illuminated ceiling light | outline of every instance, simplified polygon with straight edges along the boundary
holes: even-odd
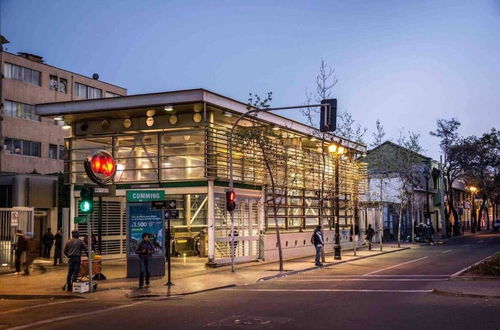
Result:
[[[337,145],[332,143],[332,145],[331,143],[328,147],[328,152],[332,153],[336,153],[337,151]]]
[[[67,130],[71,128],[71,124],[69,122],[65,122],[63,126],[62,125],[62,129],[63,129]]]
[[[338,149],[338,154],[342,154],[346,153],[346,151],[345,147],[341,146],[339,146]]]
[[[228,112],[223,112],[223,115],[227,117],[232,117],[232,113]]]
[[[312,142],[316,141],[317,139],[315,137],[311,137],[309,140]]]
[[[171,105],[166,105],[165,104],[164,109],[166,112],[170,112],[174,110],[173,106]]]
[[[149,118],[150,117],[154,116],[156,112],[155,109],[149,109],[151,110],[147,110],[146,114]]]
[[[54,117],[53,119],[56,121],[62,121],[63,120],[63,116],[57,115],[59,116]]]
[[[200,123],[202,121],[202,117],[201,113],[194,113],[193,116],[193,121],[196,123]]]
[[[191,137],[190,135],[184,135],[183,137],[185,141],[189,141]]]
[[[272,129],[273,131],[277,131],[281,129],[280,128],[276,126],[273,126]]]

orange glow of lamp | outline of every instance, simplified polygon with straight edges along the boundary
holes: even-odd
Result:
[[[85,159],[84,163],[84,167],[87,174],[90,179],[94,182],[98,184],[105,184],[110,182],[113,178],[116,172],[116,162],[112,155],[108,152],[104,150],[100,150],[90,155]]]

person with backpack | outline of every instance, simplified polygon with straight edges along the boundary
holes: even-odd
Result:
[[[321,229],[321,225],[318,225],[315,229],[312,235],[311,239],[311,243],[315,246],[316,252],[315,261],[315,265],[319,267],[324,266],[321,262],[321,252],[324,245],[324,241],[323,236]]]
[[[368,243],[368,249],[371,250],[372,248],[372,238],[374,237],[375,233],[374,229],[373,229],[371,224],[369,224],[367,229],[366,230],[366,239]]]
[[[137,245],[136,253],[139,257],[140,267],[139,284],[139,288],[143,288],[144,284],[144,274],[145,276],[145,283],[148,287],[150,283],[150,266],[152,255],[155,250],[153,244],[149,240],[149,233],[143,233],[141,242]]]

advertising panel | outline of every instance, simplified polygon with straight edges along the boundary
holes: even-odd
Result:
[[[150,242],[152,242],[155,249],[153,256],[164,256],[164,216],[162,210],[152,209],[150,203],[129,203],[127,206],[129,232],[128,241],[128,255],[131,256],[136,255],[136,249],[138,244],[142,239],[143,232],[144,233],[148,234]]]

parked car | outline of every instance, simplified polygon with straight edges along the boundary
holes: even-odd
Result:
[[[500,219],[496,219],[495,221],[494,219],[493,226],[494,231],[498,231],[500,228]]]

